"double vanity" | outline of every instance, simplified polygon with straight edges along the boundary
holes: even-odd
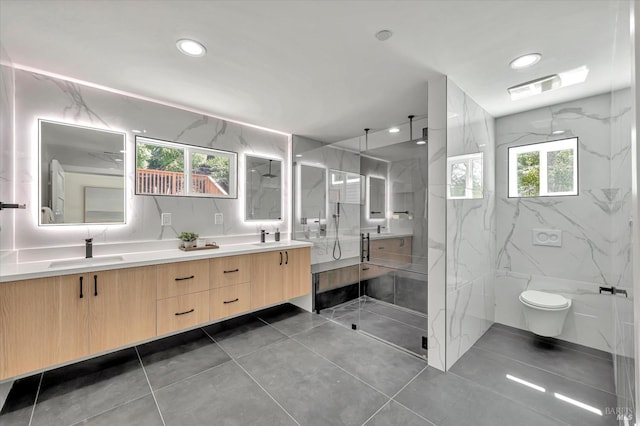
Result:
[[[157,338],[306,295],[311,293],[310,242],[286,241],[275,244],[239,244],[225,246],[219,249],[185,253],[177,249],[104,257],[66,261],[24,263],[4,266],[0,278],[0,380],[29,373]]]

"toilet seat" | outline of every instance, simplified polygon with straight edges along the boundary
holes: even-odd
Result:
[[[570,300],[558,294],[544,292],[533,290],[526,290],[520,294],[520,300],[525,303],[535,307],[547,309],[563,309],[570,306]]]

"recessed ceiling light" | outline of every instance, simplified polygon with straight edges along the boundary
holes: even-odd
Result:
[[[124,160],[117,158],[115,158],[114,161],[118,162],[122,162]]]
[[[542,56],[541,54],[537,53],[529,53],[531,54],[526,54],[519,57],[515,59],[510,62],[510,67],[513,69],[521,69],[529,67],[539,62]]]
[[[397,133],[401,130],[399,128],[395,127],[388,129],[389,133]]]
[[[418,145],[422,145],[426,144],[426,141],[422,140],[420,140],[415,143]]]
[[[557,135],[565,133],[565,131],[563,130],[556,130],[552,132],[553,135]]]
[[[200,43],[196,41],[188,39],[181,39],[176,42],[177,48],[183,53],[189,56],[195,57],[199,57],[203,56],[206,52],[206,48]]]
[[[393,34],[392,31],[388,30],[381,30],[376,33],[375,36],[379,41],[385,41],[392,37]]]
[[[304,156],[301,154],[298,154],[294,155],[298,158],[300,158]]]
[[[124,150],[120,150],[120,153],[126,153],[126,151]]]

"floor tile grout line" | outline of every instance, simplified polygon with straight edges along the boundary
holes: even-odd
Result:
[[[427,418],[411,409],[400,402],[396,400],[396,397],[403,391],[412,383],[425,371],[429,368],[429,365],[425,365],[425,367],[419,372],[410,380],[399,390],[392,396],[391,400],[400,405],[415,415],[432,425],[436,424]]]
[[[390,399],[391,397],[384,392],[376,388],[372,385],[347,370],[321,354],[315,351],[311,348],[297,340],[293,339],[293,341],[302,346],[316,355],[325,360],[337,368],[361,382],[375,391]]]
[[[421,328],[414,325],[410,324],[407,323],[383,314],[373,311],[370,310],[365,308],[361,309],[364,310],[370,313],[390,320],[416,329],[424,332],[424,328]]]
[[[151,384],[147,373],[138,350],[137,346],[134,347],[139,361],[144,374],[151,393],[153,399],[161,419],[162,423],[162,424],[166,426],[166,421],[165,423],[164,417],[160,408],[154,392],[153,388]]]
[[[394,303],[390,303],[380,299],[376,299],[370,296],[365,296],[372,301],[368,303],[372,305],[378,304],[382,306],[386,306],[392,309],[395,309],[399,311],[404,312],[408,314],[420,317],[424,319],[428,319],[428,315],[416,310],[399,305]]]
[[[138,401],[151,395],[151,391],[150,393],[142,395],[127,401],[119,404],[115,406],[94,414],[86,418],[77,421],[71,424],[71,426],[81,425],[84,421],[92,419],[97,417],[108,412],[119,408],[130,403]]]
[[[532,368],[557,376],[570,381],[590,388],[598,391],[606,393],[610,395],[617,396],[616,394],[606,390],[595,387],[592,385],[583,382],[574,378],[567,377],[560,374],[526,362],[518,359],[507,356],[499,352],[474,345],[469,349],[473,348],[482,350],[482,351],[497,355],[503,358],[506,358],[513,361]]]
[[[256,318],[280,332],[284,334],[288,337],[291,338],[300,334],[307,332],[324,324],[329,321],[329,320],[323,317],[322,316],[323,322],[320,323],[315,325],[307,329],[288,335],[282,330],[278,328],[278,327],[264,319],[260,317],[256,316]],[[313,316],[315,314],[309,313]]]
[[[287,411],[261,384],[241,365],[228,353],[218,343],[212,336],[203,329],[205,333],[223,352],[229,356],[234,363],[246,374],[267,396],[273,400],[275,404],[279,407],[299,426],[301,426],[299,422],[295,418],[292,414]]]
[[[388,405],[391,403],[392,399],[389,398],[385,403],[383,403],[381,407],[376,410],[373,414],[362,423],[362,426],[364,426],[370,421],[382,410]]]
[[[433,422],[424,416],[420,414],[401,403],[394,399],[392,399],[393,402],[399,405],[413,414],[427,422],[429,426],[430,425],[436,426],[436,423]]]
[[[42,372],[40,378],[34,401],[29,420],[29,426],[31,426],[33,421],[33,419],[35,412],[36,405],[38,401],[38,397],[39,397],[42,384],[44,375],[44,372]]]

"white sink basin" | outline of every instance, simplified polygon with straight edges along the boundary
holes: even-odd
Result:
[[[82,258],[66,260],[54,261],[50,263],[49,268],[53,268],[71,266],[89,266],[99,264],[124,261],[124,256],[117,255],[113,256],[105,256],[89,258]]]

